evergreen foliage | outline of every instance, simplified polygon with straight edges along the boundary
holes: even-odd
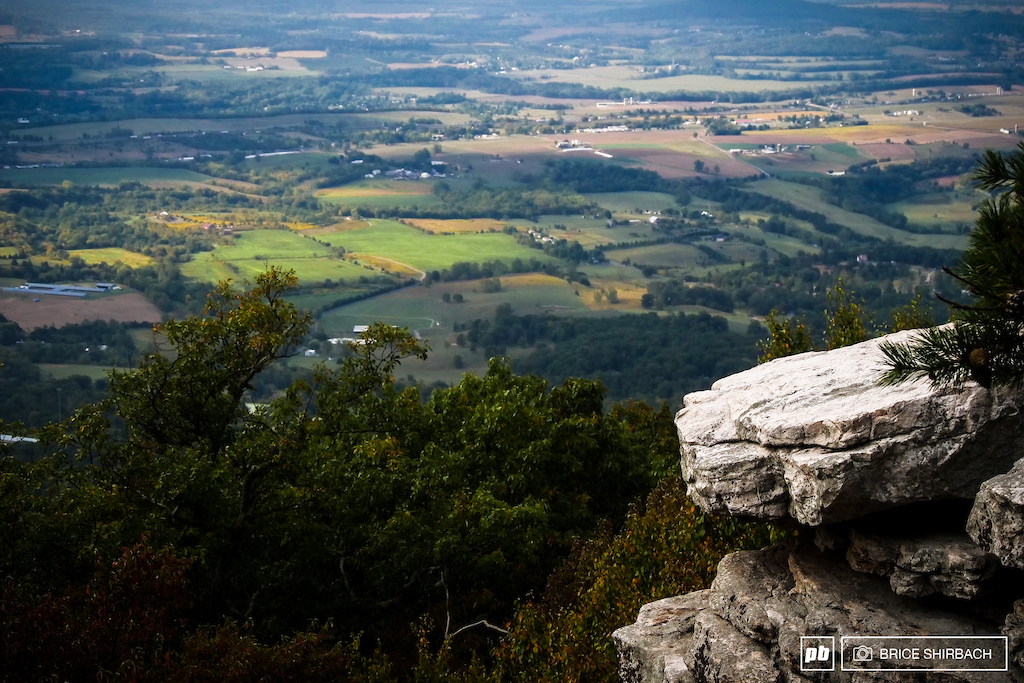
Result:
[[[1023,142],[1016,152],[1005,155],[990,150],[986,153],[974,177],[982,189],[996,193],[980,207],[975,227],[970,235],[968,248],[955,268],[946,269],[975,300],[972,304],[964,304],[944,299],[953,308],[953,321],[950,326],[926,329],[907,344],[886,343],[882,345],[889,367],[880,381],[888,385],[925,377],[935,385],[961,388],[971,379],[984,387],[1003,385],[1020,386],[1024,380],[1024,215],[1024,146]]]

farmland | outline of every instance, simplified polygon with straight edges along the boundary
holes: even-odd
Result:
[[[125,182],[139,182],[156,186],[169,185],[196,185],[208,187],[221,183],[231,185],[230,181],[218,179],[186,169],[170,168],[67,168],[56,168],[0,169],[0,179],[21,185],[58,185],[64,182],[85,185],[116,186]]]
[[[231,244],[197,255],[182,268],[186,275],[211,283],[226,279],[251,281],[269,265],[293,270],[306,282],[313,283],[328,280],[353,280],[373,274],[367,269],[338,257],[331,248],[299,233],[286,230],[255,230],[234,234]]]
[[[754,191],[791,202],[798,207],[819,212],[825,215],[829,221],[844,225],[861,234],[879,239],[896,241],[916,246],[930,246],[942,248],[963,248],[964,242],[962,237],[951,235],[928,234],[924,235],[906,233],[883,224],[865,215],[851,212],[824,202],[819,191],[814,188],[778,180],[763,180],[750,187]]]
[[[422,330],[423,321],[490,316],[496,304],[584,316],[643,310],[642,297],[666,281],[712,284],[747,299],[753,284],[737,289],[728,278],[758,279],[757,270],[835,258],[836,247],[809,216],[817,215],[868,254],[877,243],[926,250],[960,249],[982,196],[962,174],[922,181],[914,192],[882,207],[891,216],[904,216],[912,229],[829,198],[813,181],[822,177],[954,158],[971,159],[985,149],[1012,150],[1024,111],[1024,90],[973,74],[961,52],[917,46],[910,22],[901,44],[879,44],[869,31],[844,25],[821,31],[783,29],[789,43],[765,35],[734,39],[728,20],[716,31],[701,29],[700,15],[683,32],[627,22],[591,27],[557,25],[527,12],[521,35],[499,29],[473,43],[459,42],[435,23],[457,21],[441,9],[420,12],[342,13],[321,20],[342,35],[362,35],[360,46],[339,48],[296,32],[281,49],[243,32],[180,50],[179,35],[121,51],[108,67],[72,51],[68,81],[53,87],[73,89],[105,115],[64,114],[65,105],[11,111],[1,184],[70,193],[77,187],[122,188],[127,181],[146,187],[107,218],[150,227],[155,234],[130,246],[104,242],[102,234],[68,249],[57,239],[27,255],[30,266],[160,269],[172,253],[177,271],[191,286],[252,279],[268,265],[296,270],[304,286],[293,299],[318,312],[341,300],[373,311],[378,299]],[[587,162],[607,171],[654,171],[663,185],[589,187],[578,193],[544,183],[550,169],[569,162]],[[475,280],[438,282],[455,264],[500,262],[501,291],[483,292],[487,269]],[[824,279],[839,274],[874,291],[892,290],[892,278],[832,262],[813,264]],[[720,202],[721,184],[780,203],[773,209],[759,208],[763,202]],[[458,306],[432,302],[439,287],[465,296]],[[531,274],[503,272],[515,263],[544,269]],[[741,301],[732,323],[758,314]],[[185,288],[161,305],[181,311]],[[466,17],[457,30],[476,31],[481,20]],[[15,260],[22,248],[5,247],[0,258]],[[942,14],[927,14],[935,26],[946,25]],[[547,284],[522,285],[531,277]]]
[[[17,323],[26,331],[41,327],[70,325],[91,320],[111,320],[123,322],[159,322],[163,317],[160,311],[141,294],[136,292],[129,292],[89,299],[80,299],[57,296],[36,296],[3,292],[0,296],[0,313],[6,318]]]
[[[134,268],[150,265],[155,262],[153,258],[145,255],[118,248],[98,248],[94,249],[87,249],[71,250],[69,254],[71,258],[81,258],[86,264],[103,263],[113,264],[121,263]]]
[[[521,245],[510,235],[498,233],[467,233],[455,235],[442,235],[428,234],[394,221],[374,220],[365,228],[334,233],[322,233],[317,238],[332,245],[341,247],[358,259],[360,254],[364,254],[387,258],[423,271],[447,268],[457,262],[510,261],[514,259],[545,258],[543,254]]]
[[[947,301],[969,301],[965,283],[950,276],[991,193],[974,174],[985,155],[1024,150],[1024,12],[1009,0],[954,3],[857,1],[497,3],[320,2],[84,3],[12,1],[0,21],[0,282],[97,285],[82,298],[44,294],[45,286],[0,294],[0,418],[4,434],[32,433],[37,444],[5,438],[0,506],[10,518],[0,551],[5,586],[3,676],[16,680],[88,680],[141,675],[152,679],[614,681],[619,669],[608,635],[668,591],[705,589],[723,552],[779,541],[793,530],[695,520],[686,501],[672,416],[685,396],[756,363],[769,327],[781,353],[785,328],[807,330],[812,348],[833,346],[837,321],[846,341],[948,320]],[[973,350],[957,358],[982,382],[988,361]]]
[[[373,181],[318,191],[317,196],[324,202],[358,208],[364,207],[371,208],[406,208],[414,206],[430,207],[440,205],[440,200],[431,193],[432,184],[428,182],[386,181]]]

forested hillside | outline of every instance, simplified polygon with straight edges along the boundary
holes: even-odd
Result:
[[[39,431],[39,445],[16,444],[31,457],[0,459],[0,495],[6,520],[0,545],[0,572],[6,577],[0,615],[6,633],[0,663],[12,681],[43,677],[165,680],[189,670],[200,676],[345,676],[350,680],[386,680],[437,667],[455,674],[465,665],[501,680],[519,680],[525,648],[535,660],[540,639],[595,635],[580,624],[545,632],[535,623],[557,605],[597,617],[603,605],[633,606],[665,581],[599,596],[599,604],[588,608],[571,595],[591,588],[590,573],[616,572],[604,555],[622,551],[610,533],[622,525],[670,525],[684,535],[671,560],[658,554],[646,562],[666,563],[676,582],[699,585],[724,550],[767,541],[768,529],[720,524],[688,510],[694,529],[678,528],[678,508],[661,502],[681,495],[678,484],[663,484],[646,517],[632,507],[678,466],[670,414],[638,403],[604,409],[605,388],[597,381],[572,380],[553,388],[536,376],[518,376],[496,358],[484,377],[471,376],[421,402],[416,390],[396,390],[393,378],[402,360],[429,352],[406,332],[384,325],[372,327],[341,365],[291,385],[280,399],[249,409],[245,402],[257,376],[291,351],[311,323],[285,299],[295,277],[272,269],[245,292],[222,285],[211,296],[203,315],[162,325],[170,353],[146,356],[135,370],[111,373],[108,396]],[[610,671],[606,647],[591,653],[595,670]],[[542,603],[521,602],[546,590]],[[564,652],[547,666],[565,666]],[[56,662],[42,653],[65,652]],[[688,547],[696,555],[680,563]]]

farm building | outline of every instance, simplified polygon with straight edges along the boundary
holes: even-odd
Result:
[[[99,283],[91,287],[87,286],[41,283],[27,282],[16,287],[4,287],[4,291],[16,293],[33,294],[40,294],[77,297],[82,298],[91,293],[100,293],[120,288],[112,283]]]

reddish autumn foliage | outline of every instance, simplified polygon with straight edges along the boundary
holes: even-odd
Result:
[[[134,546],[123,550],[121,556],[113,562],[98,560],[94,576],[88,585],[69,588],[61,595],[48,594],[40,597],[22,595],[13,579],[5,581],[0,599],[0,667],[7,680],[94,680],[112,677],[139,680],[149,679],[169,661],[168,651],[175,646],[185,624],[183,616],[191,601],[186,574],[193,561],[176,557],[170,549],[151,549],[145,538]]]

